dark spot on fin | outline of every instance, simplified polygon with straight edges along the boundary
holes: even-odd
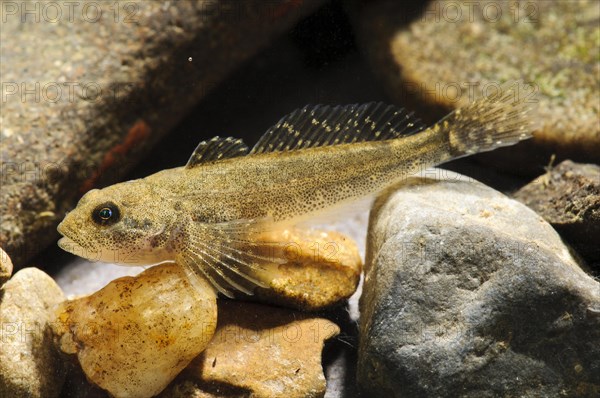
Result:
[[[410,113],[401,108],[379,102],[372,103],[334,106],[324,105],[308,105],[285,116],[265,133],[251,151],[251,154],[291,150],[368,141],[378,141],[391,139],[406,135],[414,134],[426,128],[423,124]]]
[[[215,137],[210,140],[200,142],[194,151],[187,163],[185,168],[192,168],[203,163],[246,155],[248,152],[248,148],[241,139],[237,139],[229,137],[225,138]]]

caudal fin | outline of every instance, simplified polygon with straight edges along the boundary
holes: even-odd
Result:
[[[496,93],[487,97],[483,97],[464,107],[456,110],[439,121],[433,128],[446,135],[449,143],[453,157],[465,156],[481,152],[490,151],[500,147],[512,145],[531,137],[534,127],[528,114],[535,102],[531,87],[526,86],[521,82],[513,82],[499,87]]]

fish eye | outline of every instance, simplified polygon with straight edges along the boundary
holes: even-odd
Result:
[[[115,203],[111,202],[107,202],[99,205],[93,210],[92,214],[92,218],[94,222],[100,225],[105,226],[111,225],[119,221],[120,217],[120,212],[118,207]]]
[[[99,216],[102,220],[108,220],[112,215],[112,210],[109,208],[105,207],[101,209],[100,210],[98,214]]]

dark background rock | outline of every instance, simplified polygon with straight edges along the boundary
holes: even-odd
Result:
[[[515,193],[514,197],[534,210],[553,226],[566,241],[593,267],[596,274],[600,276],[600,166],[589,164],[578,164],[571,161],[564,161],[528,184]]]
[[[554,230],[530,209],[483,185],[450,177],[446,180],[412,178],[388,197],[379,198],[372,213],[368,240],[365,282],[360,303],[361,312],[358,380],[368,396],[405,397],[485,397],[508,396],[531,397],[547,396],[592,397],[600,393],[600,284],[580,269]]]
[[[178,123],[194,104],[243,61],[304,15],[314,10],[321,1],[196,1],[84,2],[68,5],[58,2],[5,2],[2,6],[4,20],[1,26],[2,75],[1,140],[0,244],[19,267],[57,237],[55,226],[85,191],[112,183],[122,178],[161,137]]]

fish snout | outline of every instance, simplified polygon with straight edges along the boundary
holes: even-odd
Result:
[[[60,235],[65,236],[65,230],[64,219],[63,221],[59,223],[57,227],[57,231],[58,231]]]

